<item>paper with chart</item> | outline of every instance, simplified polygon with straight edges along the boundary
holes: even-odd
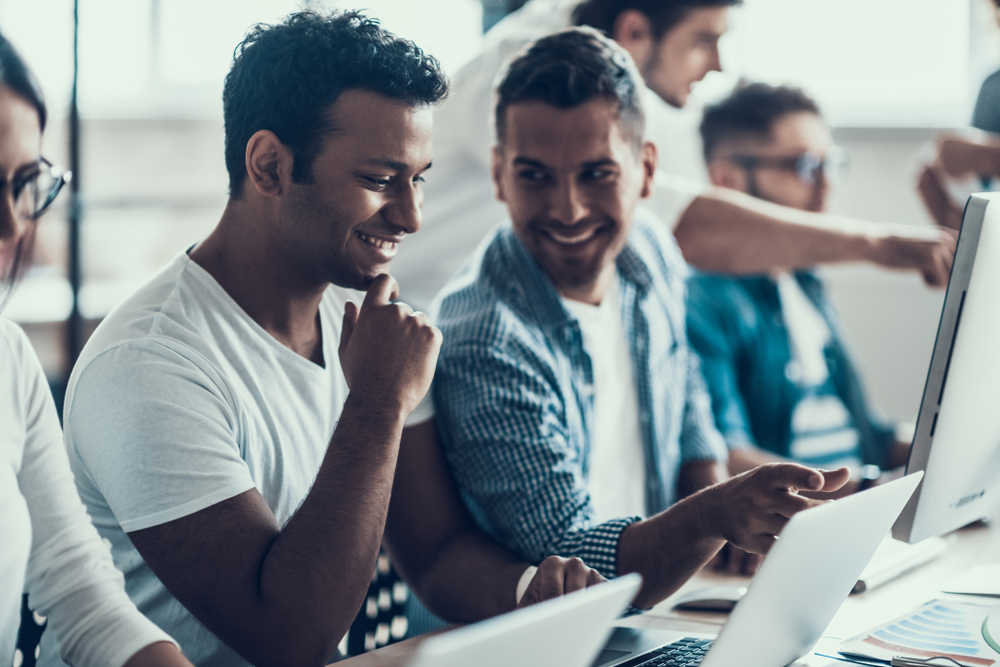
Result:
[[[937,656],[947,656],[963,664],[987,667],[997,664],[1000,659],[1000,606],[985,606],[941,600],[934,600],[919,607],[908,614],[860,634],[843,642],[840,650],[869,656],[883,660],[891,660],[894,655],[922,658]]]

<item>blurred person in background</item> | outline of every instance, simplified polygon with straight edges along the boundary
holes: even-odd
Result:
[[[535,570],[477,530],[462,505],[435,441],[420,449],[399,444],[404,423],[424,395],[433,375],[441,333],[423,315],[396,301],[399,289],[387,272],[400,242],[420,229],[421,183],[432,162],[432,106],[448,92],[437,61],[359,13],[318,13],[305,11],[274,25],[256,24],[238,47],[224,87],[225,157],[230,179],[230,200],[211,235],[178,256],[112,312],[90,338],[71,376],[65,406],[66,442],[81,497],[124,572],[129,593],[143,612],[177,637],[197,665],[323,665],[330,661],[364,601],[384,535],[393,561],[430,610],[452,621],[470,621],[498,614],[526,604],[602,581],[577,559],[549,558]],[[57,665],[56,642],[43,636],[41,665]]]
[[[692,345],[699,354],[711,398],[715,423],[725,439],[729,452],[728,469],[734,476],[765,463],[790,460],[825,469],[846,466],[852,470],[852,479],[836,495],[863,489],[879,481],[881,471],[906,464],[910,438],[897,439],[895,425],[882,422],[868,401],[838,317],[819,277],[812,270],[774,270],[765,274],[736,276],[695,272],[688,282],[688,334]],[[708,173],[713,184],[779,205],[817,213],[825,212],[833,180],[847,167],[846,155],[834,142],[815,102],[799,89],[754,83],[741,86],[728,97],[705,110],[701,128]]]
[[[1000,69],[987,77],[981,85],[974,108],[971,127],[979,131],[962,134],[947,133],[936,138],[933,159],[923,166],[918,176],[917,191],[931,216],[940,225],[956,229],[960,228],[965,201],[970,193],[997,190],[1000,177]],[[995,18],[1000,22],[1000,0],[989,0]]]
[[[27,592],[29,606],[49,619],[46,633],[60,638],[63,661],[75,667],[191,666],[171,638],[138,611],[124,590],[122,574],[116,569],[107,546],[102,542],[78,496],[65,450],[55,405],[40,364],[25,334],[12,322],[0,316],[0,535],[0,658],[6,665],[17,664],[14,656],[23,592]],[[35,77],[7,39],[0,34],[0,309],[29,262],[36,223],[70,175],[55,170],[40,154],[47,109]]]
[[[741,0],[532,0],[488,31],[483,52],[456,75],[452,94],[436,112],[435,170],[426,183],[423,231],[396,259],[393,270],[403,289],[403,297],[418,308],[427,308],[435,295],[485,235],[505,214],[503,205],[494,200],[490,171],[492,85],[503,63],[533,40],[572,25],[590,25],[616,40],[635,61],[650,92],[645,95],[649,118],[647,137],[659,146],[660,166],[648,205],[673,232],[686,260],[701,269],[735,273],[758,273],[775,267],[800,268],[831,262],[863,261],[920,272],[928,284],[941,286],[946,283],[954,248],[954,237],[934,228],[889,226],[767,203],[731,190],[706,187],[697,149],[694,129],[678,118],[678,109],[686,105],[694,85],[710,72],[722,69],[717,44],[727,30],[729,10]]]

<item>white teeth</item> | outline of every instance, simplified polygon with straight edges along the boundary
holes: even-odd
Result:
[[[384,250],[394,250],[397,244],[394,242],[387,241],[366,235],[360,232],[355,232],[358,237],[365,242]]]
[[[589,240],[595,236],[597,231],[596,228],[590,228],[582,233],[574,236],[567,236],[558,234],[551,230],[548,230],[548,235],[556,242],[567,245],[574,245],[583,243]]]

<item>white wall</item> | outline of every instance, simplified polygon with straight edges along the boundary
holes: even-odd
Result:
[[[823,272],[833,299],[851,335],[860,368],[866,379],[870,397],[889,417],[913,420],[919,407],[945,290],[927,288],[916,274],[881,270],[867,265],[825,268]],[[831,208],[834,212],[881,221],[926,225],[930,220],[914,190],[915,168],[911,159],[922,145],[936,134],[934,130],[911,129],[851,129],[834,131],[835,141],[849,150],[852,160],[850,176],[834,195]]]

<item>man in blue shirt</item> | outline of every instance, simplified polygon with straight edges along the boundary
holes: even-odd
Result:
[[[730,449],[729,470],[735,474],[765,462],[790,459],[821,467],[848,465],[855,471],[854,479],[841,489],[842,494],[871,484],[881,469],[905,464],[909,444],[897,441],[894,427],[877,418],[868,403],[846,345],[837,315],[818,278],[811,271],[776,272],[765,275],[738,277],[696,273],[689,281],[688,330],[691,343],[701,356],[716,423]],[[814,212],[825,212],[831,179],[845,163],[845,155],[834,145],[816,104],[798,89],[757,84],[742,86],[728,98],[706,110],[701,129],[710,177],[715,185],[732,188],[770,202]],[[870,467],[861,475],[864,463]]]
[[[797,494],[797,489],[833,491],[846,480],[846,469],[824,474],[792,463],[766,466],[718,484],[717,462],[725,457],[724,443],[714,426],[701,374],[685,335],[684,263],[670,235],[637,204],[651,192],[657,147],[643,140],[644,118],[635,65],[622,49],[592,29],[576,28],[545,37],[513,61],[498,87],[492,172],[497,197],[507,205],[511,220],[494,230],[440,296],[438,321],[444,340],[436,375],[434,396],[446,452],[466,502],[480,526],[521,557],[536,562],[553,553],[576,556],[608,577],[638,571],[646,580],[635,605],[648,608],[674,591],[727,541],[763,554],[790,515],[817,502]]]

